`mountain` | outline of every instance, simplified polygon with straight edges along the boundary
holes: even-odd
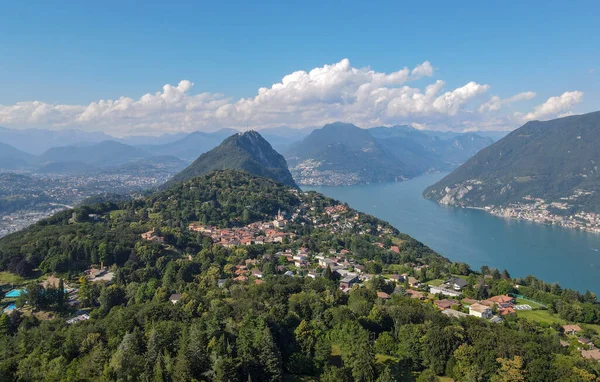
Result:
[[[433,171],[448,171],[458,166],[482,148],[492,143],[491,139],[479,136],[471,133],[463,134],[458,133],[443,139],[408,126],[379,127],[362,129],[354,125],[338,122],[313,131],[310,135],[301,142],[293,145],[286,153],[286,158],[296,179],[301,183],[319,185],[340,185],[392,181],[409,178]]]
[[[258,133],[254,131],[249,131],[242,133],[237,133],[224,140],[219,146],[201,155],[185,169],[171,179],[166,185],[169,186],[210,172],[215,170],[230,169],[242,170],[255,175],[275,180],[290,186],[297,187],[288,169],[286,161],[283,156],[276,152],[268,142]]]
[[[0,142],[3,142],[28,153],[38,155],[54,147],[77,145],[84,143],[96,143],[114,138],[102,132],[89,132],[73,129],[65,130],[27,129],[19,130],[0,127]]]
[[[311,132],[309,136],[299,143],[294,145],[285,155],[296,180],[302,184],[345,184],[368,183],[399,180],[414,175],[395,157],[383,148],[381,144],[366,130],[351,124],[337,122]]]
[[[0,142],[0,168],[5,169],[16,169],[21,168],[26,166],[33,160],[34,156],[18,149],[8,144]]]
[[[56,147],[49,150],[37,157],[36,161],[41,164],[53,162],[79,162],[92,165],[101,166],[115,166],[152,156],[148,152],[138,148],[111,140],[98,143],[80,146],[72,146]]]
[[[86,163],[79,161],[59,161],[57,162],[50,162],[41,166],[37,168],[35,172],[41,174],[70,174],[74,175],[81,174],[88,174],[97,171],[98,167],[91,164]]]
[[[434,134],[430,131],[417,130],[409,126],[394,126],[392,127],[377,127],[368,129],[374,137],[378,139],[382,145],[416,171],[421,173],[434,170],[440,171],[453,169],[464,162],[483,148],[488,146],[494,141],[490,138],[481,136],[477,133],[449,133]]]
[[[239,131],[232,129],[222,129],[215,132],[209,133],[198,131],[188,134],[182,138],[166,144],[158,145],[144,145],[138,146],[142,149],[152,153],[154,155],[172,155],[184,160],[191,161],[195,159],[200,155],[216,147],[226,138]]]
[[[424,195],[441,203],[469,207],[505,207],[512,204],[536,204],[530,197],[543,199],[548,203],[554,202],[559,204],[547,206],[540,202],[539,208],[545,208],[552,213],[563,210],[562,214],[571,214],[577,211],[600,212],[600,176],[598,170],[600,159],[600,112],[566,117],[548,121],[530,121],[504,138],[480,152],[439,182],[426,190]]]
[[[162,134],[158,136],[134,135],[121,138],[117,139],[119,142],[130,145],[134,146],[151,145],[161,145],[168,144],[186,137],[190,133],[175,133],[171,134]]]

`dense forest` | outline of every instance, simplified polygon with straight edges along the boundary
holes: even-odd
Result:
[[[571,348],[562,346],[560,328],[511,317],[499,324],[473,317],[455,319],[442,314],[432,303],[407,296],[408,284],[393,285],[385,281],[383,275],[405,273],[425,281],[457,274],[467,279],[466,296],[517,292],[539,300],[561,314],[580,314],[596,324],[600,318],[596,297],[541,282],[533,277],[515,280],[506,272],[484,269],[477,273],[464,264],[453,263],[386,223],[314,192],[305,192],[245,173],[227,170],[195,178],[149,197],[116,203],[106,201],[59,214],[0,240],[0,269],[30,277],[34,269],[61,277],[58,288],[31,283],[15,304],[29,306],[32,312],[51,311],[57,318],[49,320],[17,311],[0,316],[0,381],[413,381],[435,381],[439,375],[462,381],[596,381],[600,375],[600,364],[584,359]],[[187,229],[191,223],[222,228],[243,227],[254,222],[272,220],[283,210],[289,222],[282,231],[292,234],[280,242],[224,247],[203,234]],[[308,253],[309,259],[321,253],[335,253],[374,277],[344,293],[339,286],[339,276],[327,266],[317,277],[308,277],[309,269],[294,268],[282,253]],[[82,272],[90,265],[102,263],[115,273],[111,283],[89,282]],[[77,286],[80,306],[72,309],[65,302],[63,282]],[[90,320],[67,324],[75,309],[84,309]],[[153,229],[164,241],[145,241],[140,235]],[[251,271],[245,281],[235,281],[238,270]],[[293,277],[283,271],[293,269]]]

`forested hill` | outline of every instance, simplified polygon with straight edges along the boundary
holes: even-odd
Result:
[[[268,179],[233,170],[221,170],[183,182],[150,197],[118,203],[106,202],[62,212],[27,229],[0,239],[0,271],[10,271],[30,279],[14,302],[18,308],[0,316],[0,381],[274,381],[366,382],[435,381],[439,375],[467,381],[594,381],[600,374],[599,363],[581,358],[574,338],[572,348],[560,347],[560,325],[541,325],[516,317],[508,318],[500,324],[473,317],[453,318],[441,313],[419,281],[446,280],[456,274],[465,281],[464,296],[481,299],[498,294],[517,292],[541,300],[569,319],[599,324],[600,312],[594,296],[561,289],[531,277],[515,280],[497,270],[475,273],[465,264],[451,263],[421,243],[377,219],[314,192],[304,192]],[[93,263],[97,269],[101,262],[108,267],[103,273],[83,271]],[[252,239],[244,243],[229,240],[240,233]],[[52,273],[56,276],[54,287],[45,277]],[[34,268],[46,276],[36,280]]]
[[[586,114],[566,117],[548,121],[530,121],[494,144],[482,150],[472,158],[439,182],[427,189],[424,193],[426,197],[449,204],[480,207],[521,202],[527,196],[544,199],[548,202],[563,202],[581,190],[590,193],[581,197],[570,200],[571,212],[579,210],[594,212],[600,212],[600,176],[598,170],[600,159],[600,111]]]
[[[272,148],[270,144],[258,133],[254,131],[249,131],[242,133],[237,133],[224,140],[219,146],[201,155],[189,166],[167,182],[166,187],[210,172],[214,170],[227,169],[243,170],[255,175],[271,179],[293,187],[297,187],[287,166],[286,160]]]
[[[379,127],[364,129],[348,123],[336,122],[315,130],[302,141],[292,145],[285,154],[295,179],[301,184],[326,185],[344,185],[402,180],[433,171],[446,171],[455,168],[477,152],[491,143],[491,139],[475,134],[431,132],[427,133],[408,126]]]
[[[351,124],[338,122],[313,131],[301,142],[292,146],[286,155],[295,176],[301,184],[338,184],[335,180],[339,178],[342,184],[367,183],[400,180],[416,175],[402,161],[384,149],[380,143],[366,130]]]

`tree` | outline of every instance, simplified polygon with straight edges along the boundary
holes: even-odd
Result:
[[[500,362],[500,367],[497,372],[497,373],[492,376],[491,381],[494,382],[518,382],[525,381],[525,376],[526,372],[523,368],[523,361],[520,356],[516,356],[512,359],[497,358],[499,364]]]
[[[477,352],[473,346],[465,344],[461,344],[453,353],[454,361],[454,365],[452,369],[452,375],[457,382],[469,382],[482,380],[482,369],[477,363]]]
[[[61,278],[59,282],[57,293],[57,299],[56,303],[58,312],[59,311],[63,311],[66,307],[68,298],[65,292],[64,280]]]
[[[104,313],[108,313],[112,308],[125,302],[125,294],[124,290],[120,287],[116,285],[111,285],[111,286],[103,288],[100,294],[99,298],[100,308]]]
[[[268,381],[281,381],[283,377],[283,372],[282,367],[281,356],[269,328],[265,326],[262,332],[262,336],[258,345],[260,350],[258,357],[265,373]]]

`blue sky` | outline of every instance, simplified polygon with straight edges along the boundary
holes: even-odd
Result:
[[[184,93],[189,96],[207,92],[215,99],[234,105],[238,114],[251,106],[235,104],[239,99],[255,97],[260,87],[271,87],[285,76],[299,70],[308,71],[349,59],[351,69],[369,68],[378,73],[392,73],[407,67],[411,69],[427,61],[432,64],[433,74],[412,78],[406,83],[395,82],[387,87],[411,86],[425,92],[426,86],[438,80],[445,81],[439,95],[455,90],[470,82],[488,86],[451,111],[402,109],[393,116],[359,116],[355,109],[340,108],[335,112],[300,118],[304,124],[318,123],[349,114],[349,119],[364,124],[414,123],[439,128],[472,128],[477,124],[502,128],[517,127],[534,108],[569,91],[581,91],[552,116],[547,112],[529,114],[548,118],[568,112],[578,113],[597,110],[600,98],[600,30],[598,26],[599,2],[591,1],[464,2],[361,2],[357,1],[249,2],[156,2],[145,4],[123,1],[84,2],[80,1],[13,1],[2,5],[0,13],[0,96],[0,124],[15,127],[45,126],[102,129],[110,123],[122,123],[126,131],[150,132],[201,129],[246,122],[261,127],[289,123],[293,118],[273,118],[274,113],[313,113],[306,102],[298,111],[290,104],[274,106],[269,118],[256,116],[255,110],[237,119],[229,109],[222,119],[203,113],[185,116],[179,112],[170,126],[154,108],[142,119],[131,123],[131,115],[92,121],[58,116],[66,107],[128,97],[137,101],[143,94],[159,92],[166,83],[175,86],[183,79],[195,84]],[[535,92],[535,97],[525,97],[517,103],[507,103],[491,118],[465,118],[493,95],[505,99],[521,92]],[[18,115],[14,105],[34,100],[47,106],[42,110],[27,109],[36,117]],[[319,110],[331,100],[316,102],[299,97]],[[149,129],[153,118],[158,118],[162,121]],[[268,108],[256,101],[254,107]],[[209,123],[196,121],[203,116]]]

